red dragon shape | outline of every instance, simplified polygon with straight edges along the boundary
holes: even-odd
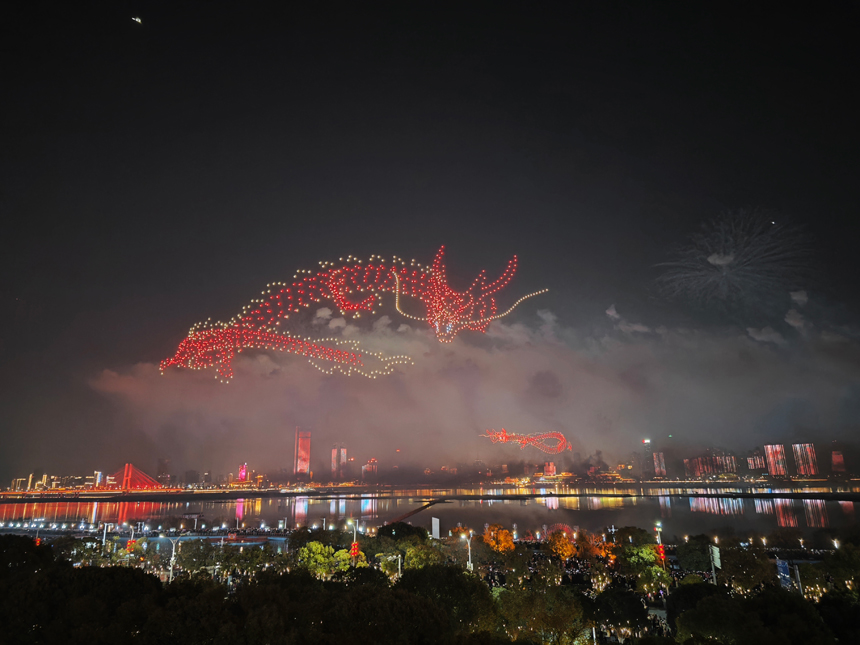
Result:
[[[384,293],[394,293],[396,310],[407,318],[426,321],[440,342],[450,343],[462,330],[484,332],[492,321],[508,314],[523,300],[546,291],[542,290],[522,297],[504,312],[498,313],[495,294],[509,284],[517,269],[517,257],[512,258],[499,278],[490,282],[485,271],[481,271],[466,291],[459,292],[450,287],[447,280],[443,245],[437,253],[431,266],[425,267],[413,261],[408,264],[398,257],[388,262],[375,255],[367,262],[349,256],[337,263],[321,262],[321,271],[301,271],[294,276],[294,283],[270,283],[260,299],[254,300],[236,317],[225,323],[199,323],[191,328],[173,356],[162,361],[161,370],[171,366],[200,369],[216,366],[216,377],[227,383],[233,376],[232,362],[236,354],[245,349],[278,350],[305,356],[319,368],[317,361],[325,361],[344,374],[356,373],[373,378],[391,373],[397,364],[412,362],[406,356],[387,357],[371,352],[357,353],[357,342],[339,339],[301,339],[278,329],[280,324],[303,309],[329,301],[343,313],[359,317],[362,312],[375,313]],[[400,305],[401,296],[416,298],[424,304],[426,317],[418,317],[403,312]],[[367,370],[363,358],[371,355],[381,362],[381,369]]]

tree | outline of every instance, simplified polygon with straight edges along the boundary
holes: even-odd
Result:
[[[499,553],[506,553],[514,550],[515,547],[512,533],[498,524],[492,524],[486,528],[483,536],[483,540],[490,548]]]
[[[656,546],[647,544],[638,546],[625,546],[620,552],[618,556],[618,562],[623,572],[629,575],[639,575],[648,568],[657,565],[658,559]]]
[[[334,548],[330,546],[326,546],[319,542],[313,541],[300,549],[298,559],[298,564],[306,569],[315,577],[319,579],[327,579],[338,569],[342,567],[343,563],[336,558]]]
[[[688,537],[685,542],[678,545],[676,549],[676,553],[680,567],[685,570],[692,571],[710,571],[710,557],[708,549],[713,540],[705,535],[697,535]]]
[[[544,589],[538,589],[531,587],[504,590],[499,596],[499,608],[505,632],[518,641],[537,637],[541,643],[559,645],[576,643],[590,623],[586,617],[581,595],[566,587],[557,586]]]
[[[667,601],[667,622],[672,629],[676,629],[676,622],[679,616],[696,607],[700,601],[717,596],[722,597],[729,595],[727,589],[710,584],[684,584],[670,591]]]
[[[627,526],[616,529],[615,536],[615,543],[621,546],[640,546],[648,544],[656,544],[656,538],[647,531],[638,527]]]
[[[407,547],[403,565],[407,569],[419,568],[433,564],[442,564],[444,559],[440,551],[432,546],[421,544]]]
[[[637,633],[647,625],[647,617],[648,613],[639,596],[631,591],[610,587],[595,597],[594,608],[594,617],[596,621],[611,631],[620,639],[625,639]]]
[[[768,558],[764,549],[738,547],[729,549],[721,549],[721,569],[717,574],[717,581],[731,586],[737,593],[745,594],[758,587],[775,579],[776,575],[776,565]]]
[[[553,554],[565,561],[569,559],[575,555],[576,549],[563,531],[555,531],[550,536],[548,540],[548,545]]]
[[[834,642],[831,633],[813,606],[798,594],[775,588],[770,588],[755,596],[748,598],[719,595],[701,600],[694,609],[685,612],[677,618],[678,642],[684,642],[691,638],[694,642],[715,641],[728,645],[755,643],[759,645],[829,645]]]
[[[429,599],[448,611],[451,630],[455,633],[492,630],[495,620],[495,607],[488,587],[476,576],[466,572],[458,567],[434,564],[418,569],[410,569],[404,572],[402,577],[395,586],[395,588]]]
[[[380,537],[387,537],[396,540],[401,540],[405,538],[413,537],[417,538],[421,542],[425,542],[428,538],[428,533],[426,529],[420,527],[416,527],[404,522],[397,522],[379,528],[377,534]]]

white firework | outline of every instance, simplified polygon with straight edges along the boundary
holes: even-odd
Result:
[[[787,300],[790,291],[802,287],[808,272],[809,252],[801,230],[796,227],[782,224],[770,214],[759,210],[739,210],[703,224],[701,231],[691,237],[688,245],[678,250],[673,260],[662,265],[666,270],[658,279],[658,286],[667,297],[686,300],[700,306],[717,306],[727,308],[762,308],[776,301]]]

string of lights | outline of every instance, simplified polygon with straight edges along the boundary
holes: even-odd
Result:
[[[413,363],[407,356],[388,357],[372,352],[358,353],[359,345],[353,340],[298,338],[278,327],[292,315],[317,304],[332,302],[344,317],[349,314],[358,319],[363,311],[374,315],[385,293],[394,293],[396,310],[406,318],[429,323],[440,342],[450,343],[462,330],[485,332],[490,322],[507,315],[526,299],[544,293],[546,289],[523,296],[504,312],[498,313],[495,294],[508,285],[518,268],[515,255],[498,278],[490,283],[486,271],[481,271],[466,291],[459,292],[448,286],[444,245],[428,268],[412,259],[409,263],[396,256],[388,261],[374,254],[367,262],[350,255],[335,262],[321,262],[319,271],[298,270],[291,283],[277,282],[268,284],[261,298],[253,300],[236,316],[225,322],[212,322],[211,318],[193,325],[173,356],[161,362],[161,371],[172,366],[194,369],[216,368],[216,378],[227,383],[233,378],[232,360],[244,349],[276,350],[306,356],[313,365],[325,373],[357,374],[372,378],[392,373],[396,365]],[[427,316],[421,317],[403,312],[400,296],[415,298],[423,303]],[[379,369],[367,369],[363,359],[369,357],[381,363]],[[350,350],[338,349],[348,343]]]
[[[521,449],[530,446],[549,454],[557,454],[567,450],[572,450],[571,446],[566,439],[564,435],[558,432],[537,433],[526,435],[510,433],[503,428],[499,431],[488,429],[482,437],[491,439],[493,443],[504,443],[513,442],[519,444]]]

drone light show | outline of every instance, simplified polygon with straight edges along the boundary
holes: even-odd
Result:
[[[382,294],[394,293],[396,310],[407,319],[427,322],[440,342],[449,343],[463,330],[485,332],[491,322],[509,314],[525,299],[544,293],[546,289],[522,296],[506,310],[499,313],[495,295],[509,284],[517,270],[517,257],[513,256],[498,279],[489,282],[486,271],[481,271],[466,291],[458,292],[448,285],[443,245],[429,267],[395,257],[388,261],[377,255],[366,261],[350,256],[337,262],[321,262],[318,271],[301,270],[295,274],[291,283],[278,282],[269,284],[260,299],[254,300],[230,321],[212,323],[211,319],[193,326],[173,356],[161,361],[160,370],[173,366],[195,369],[216,368],[216,378],[228,383],[234,375],[232,364],[235,355],[246,349],[275,350],[304,356],[316,367],[326,373],[356,374],[371,378],[391,374],[397,364],[413,364],[407,356],[388,356],[378,353],[359,350],[358,341],[333,338],[321,339],[299,338],[278,327],[303,309],[325,302],[333,303],[343,314],[359,318],[362,313],[375,314],[382,303]],[[416,316],[402,311],[401,300],[405,297],[422,302],[426,316]],[[367,366],[366,361],[375,363],[376,367]]]
[[[564,435],[558,432],[537,433],[526,435],[510,433],[503,428],[499,431],[488,429],[482,437],[491,439],[493,443],[504,443],[513,442],[520,445],[520,449],[524,449],[527,446],[533,447],[549,454],[557,454],[567,450],[572,450],[571,446],[566,439]]]

